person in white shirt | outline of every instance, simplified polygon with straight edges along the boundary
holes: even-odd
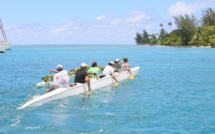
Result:
[[[114,62],[110,61],[112,62],[109,62],[107,66],[105,67],[103,71],[103,75],[111,75],[114,80],[118,83],[118,82],[114,75],[114,67],[113,69],[114,65]]]
[[[52,71],[54,70],[50,69],[50,72],[54,72],[58,73],[54,75],[53,86],[49,89],[47,89],[47,93],[48,92],[56,88],[56,87],[61,88],[68,88],[69,86],[69,79],[68,72],[65,70],[63,70],[63,66],[59,64],[58,66],[57,64],[57,71]]]

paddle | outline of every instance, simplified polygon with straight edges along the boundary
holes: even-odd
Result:
[[[118,78],[117,81],[119,82],[119,75],[120,77],[121,70],[119,70]],[[119,85],[117,84],[119,83],[114,83],[116,84],[112,84],[115,86]]]
[[[48,85],[48,89],[49,89],[51,76],[51,72],[50,72]]]
[[[131,80],[135,78],[134,77],[131,72],[131,69],[128,70],[130,74],[130,78]]]
[[[69,73],[70,81],[72,78],[74,73],[70,72]]]
[[[135,78],[134,77],[133,75],[130,75],[130,78],[131,80]]]

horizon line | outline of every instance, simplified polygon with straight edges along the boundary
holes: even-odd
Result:
[[[24,46],[25,45],[30,45],[28,46],[32,45],[30,46],[37,45],[137,45],[135,44],[95,44],[89,43],[91,44],[10,44],[13,46],[17,46],[15,45],[19,46],[17,45],[21,46],[20,45]]]

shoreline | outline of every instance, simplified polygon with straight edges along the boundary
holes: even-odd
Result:
[[[213,48],[210,46],[173,46],[161,45],[157,45],[160,47],[173,47],[186,48]]]
[[[174,46],[162,45],[157,45],[143,44],[146,46],[151,46],[164,47],[173,47],[186,48],[214,48],[210,46],[176,46],[178,45]],[[137,44],[140,45],[142,44]]]

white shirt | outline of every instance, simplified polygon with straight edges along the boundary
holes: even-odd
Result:
[[[112,68],[110,65],[107,65],[103,71],[103,74],[106,75],[111,75],[112,72],[114,72],[113,66]]]
[[[66,70],[62,70],[64,71],[61,71],[54,75],[53,85],[57,85],[58,87],[59,88],[63,88],[61,87],[65,88],[68,88],[69,86],[69,81],[68,72]]]

